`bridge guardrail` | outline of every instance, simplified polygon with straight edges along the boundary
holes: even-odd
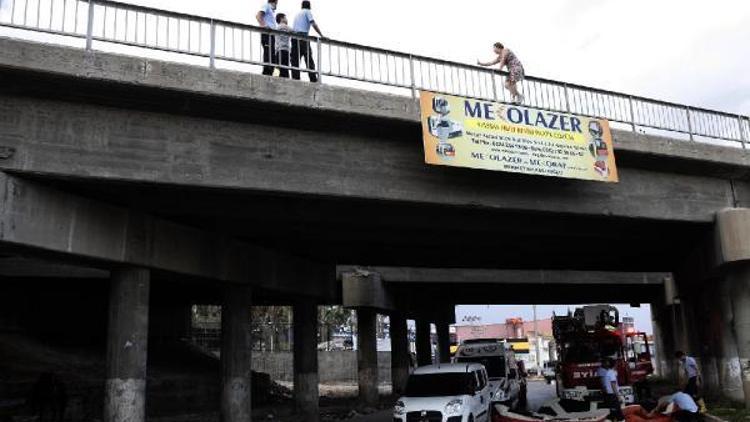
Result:
[[[0,13],[0,26],[83,39],[86,49],[102,48],[106,45],[114,44],[205,58],[211,67],[222,61],[257,66],[264,66],[260,44],[261,34],[282,34],[281,32],[235,22],[185,14],[107,0],[4,0],[4,6]],[[360,87],[415,97],[419,89],[492,101],[509,102],[509,95],[503,88],[507,76],[506,72],[449,61],[330,39],[297,35],[293,38],[308,40],[317,63],[316,75],[339,84],[356,83]],[[750,117],[541,78],[529,76],[520,84],[529,106],[559,112],[566,112],[606,119],[632,131],[668,132],[675,136],[691,140],[745,148],[750,139]],[[306,68],[283,67],[308,73]]]

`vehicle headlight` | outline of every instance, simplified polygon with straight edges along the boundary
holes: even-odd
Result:
[[[443,412],[447,415],[456,415],[461,413],[463,404],[463,400],[461,399],[454,399],[447,403],[445,407],[445,412]]]
[[[396,415],[400,416],[405,414],[406,407],[405,406],[404,402],[400,400],[398,400],[395,405],[394,408],[394,415]]]

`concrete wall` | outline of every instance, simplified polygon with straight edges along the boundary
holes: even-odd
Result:
[[[357,358],[356,351],[319,351],[318,355],[320,383],[340,382],[357,383]],[[292,352],[253,352],[252,359],[252,367],[253,371],[268,373],[273,380],[293,382],[293,359]],[[379,382],[390,382],[391,376],[391,352],[378,352]]]

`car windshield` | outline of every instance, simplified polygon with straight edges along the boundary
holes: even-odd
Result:
[[[483,365],[486,369],[489,378],[492,379],[502,378],[506,377],[506,364],[504,356],[484,356],[482,357],[462,357],[457,359],[458,362],[463,363],[478,363]]]
[[[432,397],[445,396],[470,395],[474,393],[475,381],[475,376],[471,373],[438,373],[434,374],[426,374],[412,375],[409,377],[405,391],[405,396],[410,397]]]

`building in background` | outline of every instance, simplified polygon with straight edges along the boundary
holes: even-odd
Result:
[[[552,319],[542,319],[535,321],[538,333],[534,331],[534,321],[525,321],[521,318],[508,318],[505,323],[489,324],[473,323],[455,326],[456,336],[459,344],[465,340],[483,338],[504,339],[513,344],[518,359],[523,361],[527,369],[532,371],[548,362],[556,359],[556,349],[552,333]],[[541,362],[537,362],[537,348],[539,348],[539,354]]]

